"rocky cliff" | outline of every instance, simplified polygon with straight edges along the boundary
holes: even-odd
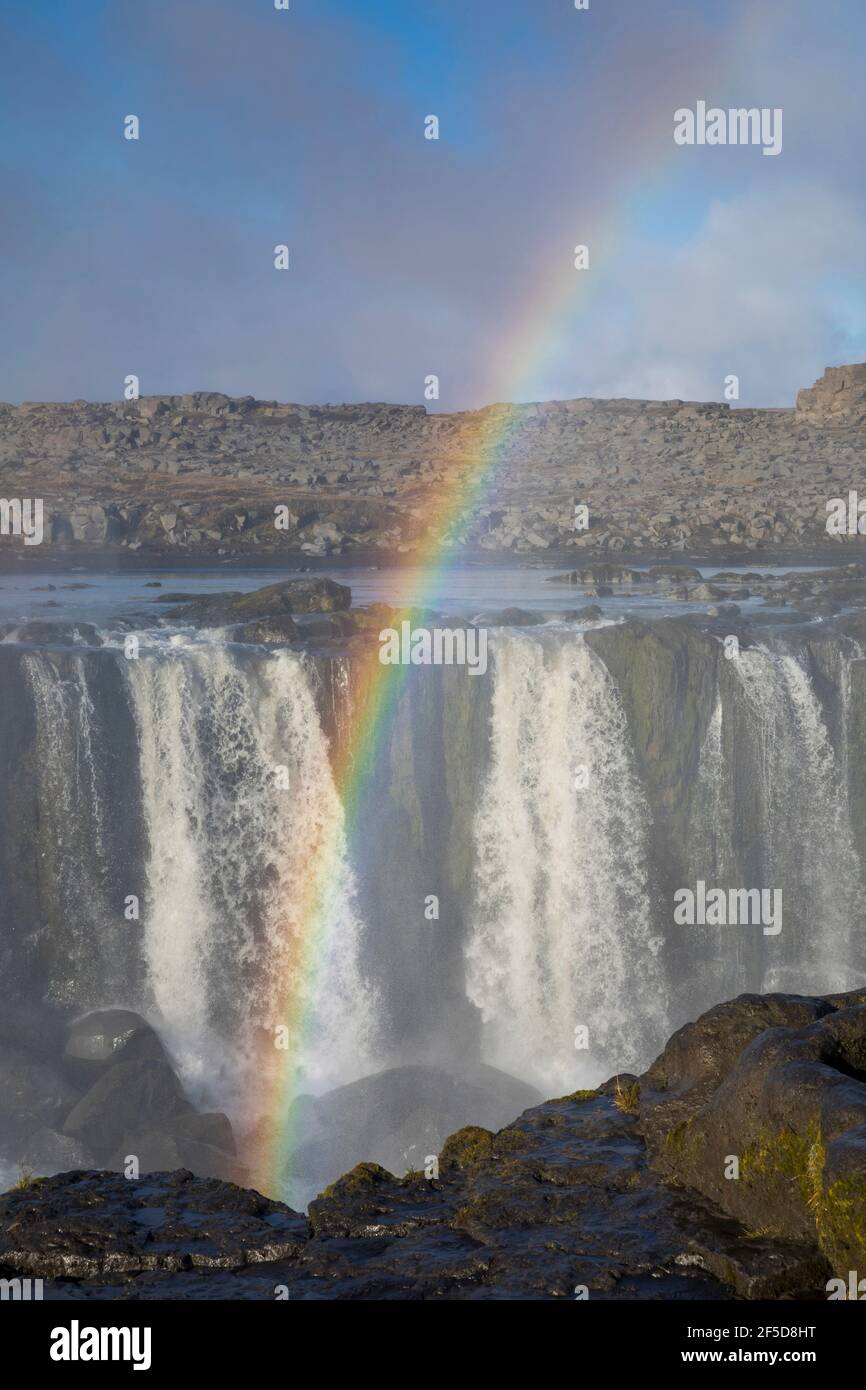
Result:
[[[737,409],[718,403],[584,399],[523,405],[496,405],[463,414],[430,414],[421,406],[363,405],[310,407],[200,392],[122,402],[0,405],[0,496],[43,498],[46,510],[46,541],[26,551],[19,539],[2,536],[0,546],[43,559],[46,552],[206,555],[319,556],[375,550],[388,554],[412,554],[438,520],[443,491],[458,490],[490,463],[491,486],[452,530],[455,545],[493,553],[542,554],[546,551],[749,551],[826,543],[826,501],[856,486],[866,427],[866,364],[831,369],[788,410]],[[588,507],[589,530],[575,529],[575,506]]]
[[[194,1177],[188,1167],[130,1180],[108,1171],[76,1171],[24,1182],[0,1199],[0,1273],[50,1279],[53,1298],[447,1299],[622,1299],[827,1298],[829,1280],[863,1269],[866,1251],[866,1011],[863,991],[832,997],[742,996],[679,1030],[644,1077],[618,1075],[602,1086],[538,1104],[497,1132],[471,1125],[449,1136],[428,1168],[399,1178],[370,1161],[357,1166],[313,1200],[307,1216],[220,1178]],[[90,1023],[77,1034],[77,1060],[101,1072],[111,1032]],[[101,1083],[124,1070],[149,1065],[116,1059]],[[122,1057],[142,1034],[133,1026],[116,1047]],[[211,1155],[211,1146],[180,1137],[172,1140]],[[220,1117],[189,1117],[205,1131]]]

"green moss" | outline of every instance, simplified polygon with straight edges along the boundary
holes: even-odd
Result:
[[[640,1109],[640,1086],[638,1082],[618,1082],[614,1094],[614,1106],[624,1114],[638,1114]]]
[[[326,1188],[321,1195],[326,1198],[339,1197],[372,1189],[385,1183],[397,1181],[393,1175],[378,1164],[366,1162],[357,1165]]]
[[[480,1127],[468,1126],[457,1131],[446,1139],[440,1154],[440,1165],[464,1168],[478,1163],[493,1155],[494,1133]]]
[[[669,1131],[665,1138],[665,1148],[668,1153],[677,1155],[682,1154],[685,1150],[689,1136],[689,1121],[685,1120]]]
[[[561,1105],[569,1103],[582,1103],[596,1098],[599,1094],[598,1089],[580,1089],[568,1095],[551,1100],[547,1103]]]
[[[19,1177],[9,1190],[15,1192],[28,1191],[40,1185],[45,1179],[40,1176],[35,1176],[31,1170],[23,1166],[19,1171]]]
[[[844,1277],[850,1269],[863,1269],[866,1265],[866,1175],[855,1174],[835,1181],[820,1197],[816,1209],[816,1226],[820,1247],[830,1262],[835,1274]]]
[[[744,1149],[740,1159],[740,1177],[748,1182],[760,1182],[775,1177],[797,1185],[802,1202],[808,1210],[814,1211],[819,1201],[825,1154],[819,1131],[816,1126],[806,1138],[786,1127],[777,1133],[764,1135]]]
[[[685,1181],[688,1175],[679,1168],[693,1167],[701,1161],[705,1145],[705,1137],[701,1131],[695,1128],[690,1118],[682,1121],[670,1130],[665,1137],[664,1145],[665,1155],[676,1176]]]

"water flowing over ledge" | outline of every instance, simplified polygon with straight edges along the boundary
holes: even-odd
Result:
[[[118,650],[0,644],[0,677],[9,695],[3,718],[9,771],[2,786],[3,969],[24,997],[57,999],[78,1009],[126,1006],[158,1026],[196,1103],[227,1111],[241,1136],[253,1131],[273,1102],[274,1029],[288,1027],[299,1092],[318,1094],[392,1067],[433,1067],[454,1075],[487,1064],[549,1094],[596,1084],[615,1068],[646,1066],[667,1034],[696,1011],[742,989],[839,990],[863,973],[862,866],[866,787],[857,754],[866,708],[859,648],[846,638],[769,637],[728,661],[716,636],[675,622],[492,631],[489,678],[470,681],[465,670],[436,668],[410,672],[379,761],[350,822],[344,817],[331,760],[352,729],[353,656],[273,650],[216,640],[144,646],[137,661]],[[776,939],[751,926],[680,927],[673,920],[673,893],[700,880],[723,888],[780,889],[785,925]],[[302,907],[311,851],[323,838],[333,847],[327,900],[310,953]],[[129,894],[140,899],[140,920],[123,916]],[[28,855],[9,847],[27,831],[35,849]],[[430,894],[438,898],[438,919],[424,916]]]

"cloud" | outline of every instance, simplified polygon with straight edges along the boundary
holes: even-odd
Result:
[[[597,301],[579,329],[585,343],[592,346],[583,359],[582,372],[588,395],[654,398],[722,399],[725,376],[736,374],[740,379],[740,404],[791,406],[797,387],[807,385],[828,365],[846,360],[864,344],[852,342],[839,318],[839,287],[862,275],[862,250],[866,233],[863,204],[820,185],[800,185],[757,189],[739,197],[713,203],[703,226],[689,242],[669,252],[655,242],[618,271],[615,284]],[[568,394],[573,378],[563,371],[541,385],[546,394]]]
[[[828,361],[857,349],[847,302],[864,272],[858,135],[865,115],[862,84],[854,83],[845,0],[827,0],[827,21],[814,32],[814,70],[803,38],[818,22],[806,0],[789,0],[759,32],[742,3],[725,10],[694,0],[629,1],[577,15],[558,0],[496,4],[494,12],[443,0],[434,26],[422,3],[296,6],[287,15],[226,0],[117,2],[59,30],[23,18],[8,47],[7,124],[18,136],[5,157],[0,282],[14,354],[0,375],[0,398],[116,398],[126,373],[139,374],[144,392],[214,389],[307,401],[377,399],[420,401],[427,373],[442,377],[441,409],[470,408],[515,388],[513,375],[492,372],[500,357],[533,360],[538,347],[520,342],[538,284],[565,275],[523,394],[720,395],[719,376],[739,369],[749,401],[784,403]],[[735,101],[785,102],[785,151],[776,161],[749,150],[674,150],[671,131],[675,107],[718,92]],[[586,306],[563,318],[571,246],[617,228],[617,245]],[[637,193],[652,187],[663,225],[650,238],[632,210]],[[139,144],[120,139],[120,122],[132,110],[143,119]],[[423,140],[423,117],[434,110],[444,118],[441,141]],[[273,246],[291,245],[292,270],[273,270]]]

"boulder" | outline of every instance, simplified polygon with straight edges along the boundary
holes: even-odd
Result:
[[[294,1177],[341,1173],[362,1153],[391,1172],[401,1173],[412,1167],[422,1168],[428,1154],[436,1154],[448,1133],[471,1122],[495,1128],[542,1098],[532,1087],[492,1067],[480,1065],[460,1075],[421,1066],[396,1067],[359,1080],[315,1098],[302,1096],[296,1104],[297,1133],[303,1136],[291,1167]]]
[[[142,1183],[108,1172],[70,1173],[27,1181],[0,1197],[0,1264],[13,1273],[79,1282],[68,1296],[222,1298],[290,1299],[568,1300],[580,1285],[592,1298],[626,1300],[825,1299],[834,1269],[843,1280],[864,1267],[866,1135],[866,990],[823,997],[746,995],[708,1011],[673,1036],[656,1062],[640,1077],[620,1074],[601,1086],[532,1105],[500,1129],[491,1097],[519,1109],[529,1089],[487,1067],[459,1078],[422,1067],[392,1069],[319,1098],[303,1097],[290,1118],[312,1138],[338,1138],[341,1122],[372,1144],[404,1122],[430,1154],[396,1152],[412,1166],[401,1178],[370,1152],[310,1202],[309,1220],[259,1193],[185,1171],[151,1171]],[[189,1143],[201,1164],[229,1158],[226,1117],[187,1115],[167,1118],[142,1135],[141,1155],[150,1166],[172,1159]],[[426,1106],[447,1113],[474,1082],[481,1108],[455,1131],[436,1140],[423,1129]],[[739,1178],[725,1175],[733,1154],[739,1159]]]
[[[127,1134],[146,1132],[179,1115],[191,1112],[193,1108],[185,1096],[174,1072],[167,1062],[155,1059],[116,1062],[97,1080],[68,1114],[63,1127],[64,1134],[83,1142],[101,1158],[111,1155]]]
[[[642,572],[624,566],[608,563],[601,563],[548,577],[547,582],[577,584],[594,586],[616,584],[630,585],[642,582],[645,577]]]
[[[750,1229],[779,1238],[804,1242],[820,1250],[838,1276],[846,1276],[849,1269],[866,1268],[866,994],[859,990],[850,995],[821,998],[747,995],[711,1010],[676,1033],[640,1083],[640,1122],[651,1163],[667,1180],[700,1193]]]
[[[21,1165],[24,1170],[40,1176],[96,1167],[94,1156],[78,1141],[50,1127],[43,1127],[29,1136],[24,1145],[21,1156]]]
[[[0,1196],[0,1264],[44,1278],[85,1279],[108,1275],[116,1279],[148,1271],[233,1270],[264,1262],[297,1259],[308,1237],[307,1220],[282,1204],[214,1179],[199,1179],[183,1168],[142,1185],[112,1173],[67,1173],[42,1179],[23,1189]],[[272,1299],[275,1280],[270,1274]]]
[[[103,645],[102,639],[94,626],[90,623],[55,620],[34,620],[21,624],[4,624],[2,631],[2,635],[18,642],[45,645],[82,645],[92,647],[98,647]]]
[[[155,1030],[137,1012],[121,1009],[111,1009],[91,1012],[77,1019],[69,1026],[63,1053],[67,1071],[81,1086],[89,1086],[116,1063],[147,1059],[168,1061],[164,1048]]]
[[[235,627],[231,632],[231,641],[261,645],[285,645],[297,639],[299,635],[299,628],[291,616],[285,614],[252,621]]]
[[[796,405],[797,416],[811,423],[846,423],[863,421],[866,417],[866,364],[852,364],[827,369],[811,388],[803,389],[798,393]]]
[[[166,1121],[159,1127],[137,1134],[127,1134],[109,1162],[111,1168],[123,1171],[131,1154],[137,1158],[140,1173],[187,1168],[198,1177],[214,1177],[244,1185],[249,1180],[249,1171],[237,1160],[234,1136],[229,1118],[222,1113],[187,1113]]]
[[[176,603],[183,599],[191,599],[172,612],[172,620],[218,626],[302,613],[330,613],[349,609],[351,602],[351,589],[328,578],[289,579],[249,593],[231,592],[194,597],[189,595],[159,595],[157,603]]]
[[[44,1126],[60,1125],[77,1102],[80,1094],[55,1065],[43,1058],[7,1043],[0,1043],[0,1141],[5,1149],[16,1145]]]

